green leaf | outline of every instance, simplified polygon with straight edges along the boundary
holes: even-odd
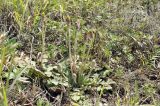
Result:
[[[34,67],[33,67],[29,68],[29,70],[31,72],[28,72],[34,74],[35,76],[36,77],[46,79],[50,78],[44,73],[40,70]]]

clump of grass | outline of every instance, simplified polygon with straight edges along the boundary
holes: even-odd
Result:
[[[10,71],[9,71],[11,68],[12,62],[11,62],[13,57],[14,57],[15,50],[16,46],[15,42],[13,40],[9,40],[6,36],[7,36],[6,33],[2,33],[0,36],[1,39],[0,40],[1,41],[0,44],[1,44],[0,49],[0,58],[1,56],[0,61],[0,77],[1,91],[0,93],[4,94],[3,95],[3,99],[2,97],[1,104],[2,102],[4,106],[8,106],[8,92],[10,76]],[[8,75],[9,76],[5,77],[5,73],[7,75],[6,73],[8,73]],[[5,72],[5,70],[8,70],[8,72]],[[7,79],[5,81],[5,83],[3,79]]]

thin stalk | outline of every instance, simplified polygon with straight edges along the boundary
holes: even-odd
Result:
[[[2,81],[2,87],[3,91],[4,103],[3,101],[4,105],[4,106],[8,106],[8,101],[7,96],[6,89]],[[1,78],[1,80],[2,80],[2,79]]]
[[[68,41],[69,53],[69,58],[70,62],[72,62],[72,58],[71,55],[72,57],[71,48],[71,37],[70,26],[69,24],[68,33]]]
[[[7,98],[6,89],[2,79],[2,78],[3,64],[5,60],[5,54],[6,48],[4,48],[6,47],[2,48],[2,53],[0,54],[2,54],[1,58],[0,69],[0,81],[2,84],[2,91],[4,99],[4,103],[3,101],[4,105],[4,106],[8,106],[8,102]]]
[[[1,54],[2,54],[1,58],[0,71],[0,77],[2,77],[3,65],[3,64],[5,60],[5,54],[6,48],[2,48],[2,50]]]
[[[95,35],[93,35],[93,37],[89,43],[90,43],[89,46],[87,54],[87,57],[89,57],[91,50],[94,45],[95,37]],[[89,58],[88,59],[89,61]]]
[[[42,36],[41,34],[42,40],[42,46],[41,44],[42,52],[41,63],[41,67],[43,65],[43,61],[45,52],[45,35],[46,37],[45,32],[44,22],[45,24],[44,20],[44,16],[43,18],[43,22],[42,29]]]

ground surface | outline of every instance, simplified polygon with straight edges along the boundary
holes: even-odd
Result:
[[[16,0],[0,0],[0,83],[0,105],[5,106],[73,106],[138,106],[140,105],[159,106],[160,102],[160,46],[159,48],[160,40],[160,2],[157,0],[148,0],[144,1],[136,0],[97,0]]]

